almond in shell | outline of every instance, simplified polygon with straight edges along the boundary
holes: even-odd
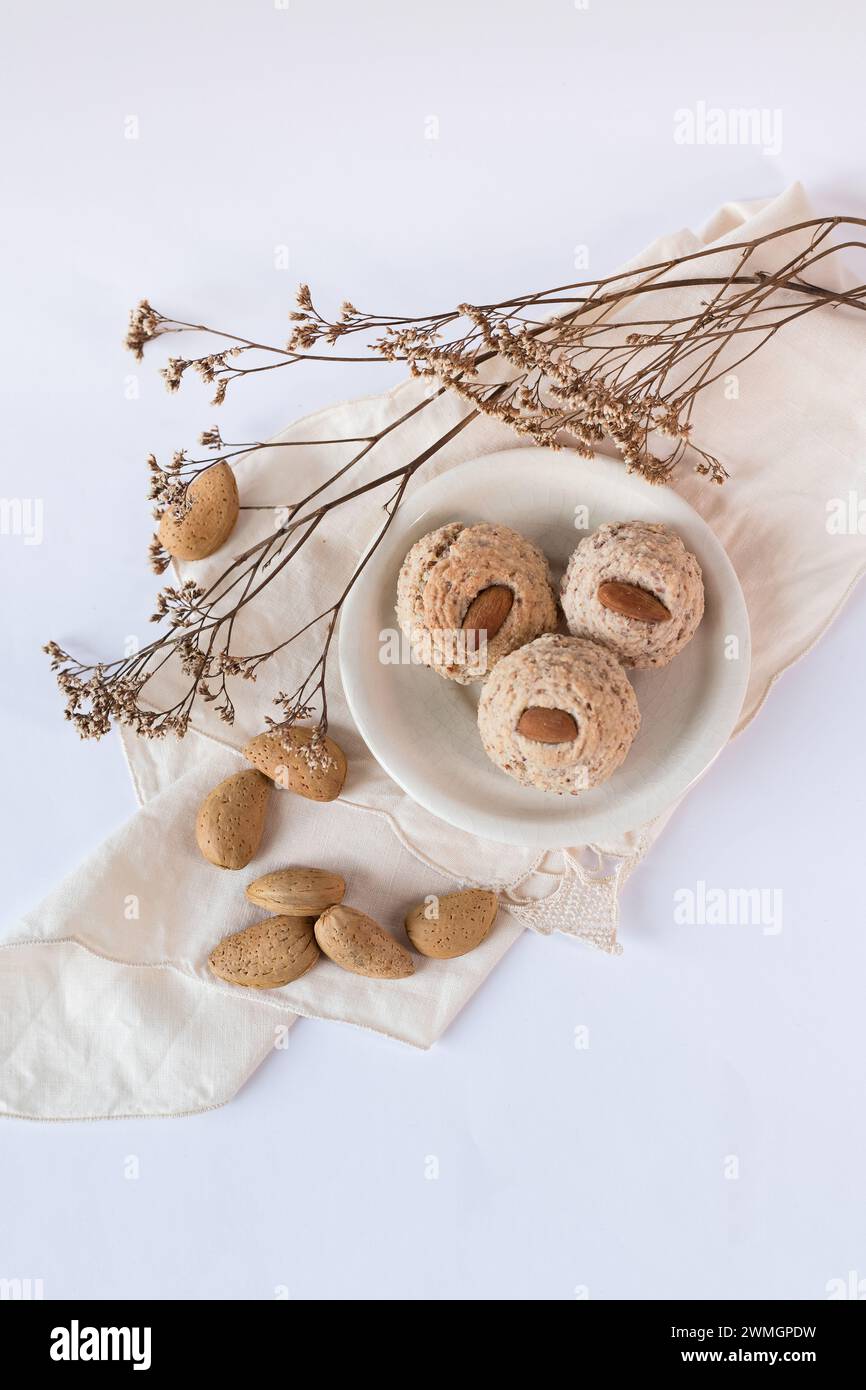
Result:
[[[629,618],[653,624],[668,621],[671,617],[669,610],[654,594],[649,591],[628,583],[609,581],[601,584],[596,592],[599,602],[610,611]]]
[[[315,938],[320,948],[334,963],[355,974],[378,979],[398,979],[412,976],[415,968],[410,954],[387,932],[375,921],[359,911],[342,905],[330,907],[315,923]]]
[[[219,978],[236,985],[263,989],[276,988],[298,979],[316,963],[319,953],[314,936],[312,918],[276,916],[265,919],[223,939],[209,957],[210,970]]]
[[[341,875],[315,868],[291,867],[263,875],[246,887],[246,896],[251,902],[268,911],[291,916],[318,916],[328,908],[340,902],[345,894],[345,883]]]
[[[347,765],[345,755],[331,737],[315,738],[313,729],[300,726],[290,726],[258,734],[242,750],[245,757],[261,772],[279,786],[316,801],[330,801],[338,797],[346,777]]]
[[[488,936],[498,912],[498,899],[496,894],[488,890],[470,889],[426,900],[411,910],[405,920],[406,933],[413,947],[422,955],[439,959],[451,959],[464,955],[478,947]]]
[[[227,778],[211,791],[199,808],[196,823],[196,840],[202,855],[211,863],[219,867],[235,870],[245,867],[255,855],[261,840],[271,788],[266,778],[256,771],[248,769]]]
[[[158,540],[170,555],[181,560],[200,560],[214,553],[225,541],[234,529],[239,513],[239,498],[236,480],[233,471],[227,463],[221,462],[213,465],[193,480],[187,491],[188,509],[180,519],[175,517],[170,508],[162,514],[158,530]]]

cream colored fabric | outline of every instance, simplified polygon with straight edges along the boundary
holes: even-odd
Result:
[[[40,907],[6,933],[0,956],[0,1112],[45,1118],[186,1113],[228,1100],[299,1014],[354,1023],[422,1047],[438,1038],[523,928],[565,931],[615,953],[618,890],[671,813],[614,843],[541,857],[458,833],[417,806],[382,773],[351,726],[340,691],[336,659],[330,672],[330,727],[349,757],[350,775],[341,801],[323,806],[275,792],[256,873],[291,861],[337,868],[348,878],[347,900],[397,930],[407,907],[424,896],[470,882],[498,887],[508,907],[485,946],[458,962],[423,961],[411,981],[375,982],[348,975],[326,961],[294,985],[255,998],[212,979],[206,957],[217,940],[260,916],[242,896],[246,875],[218,871],[200,859],[191,834],[196,807],[210,786],[244,765],[237,748],[260,727],[276,689],[293,690],[307,667],[314,640],[289,652],[246,693],[233,730],[209,716],[182,743],[123,740],[142,808]],[[731,470],[731,482],[720,490],[684,473],[676,483],[725,543],[743,585],[753,628],[753,669],[741,723],[753,717],[777,676],[811,646],[834,616],[866,564],[866,536],[831,534],[826,525],[828,503],[862,487],[866,424],[861,384],[866,366],[866,328],[853,313],[823,312],[785,330],[765,352],[739,369],[735,400],[720,386],[703,397],[694,428]],[[235,634],[237,650],[264,650],[283,636],[293,617],[306,619],[363,551],[371,532],[368,502],[338,511]],[[635,266],[718,242],[720,267],[731,265],[723,246],[811,216],[798,186],[768,204],[725,206],[701,238],[685,231],[651,246]],[[333,450],[274,448],[239,463],[238,478],[244,504],[279,505],[333,470]],[[407,411],[425,388],[409,381],[388,394],[334,407],[289,428],[280,439],[368,435]],[[375,450],[355,481],[376,475],[422,449],[462,417],[464,404],[443,396]],[[423,479],[520,440],[496,421],[475,421],[429,462]],[[269,512],[245,512],[230,546],[237,553],[268,524]],[[665,295],[672,316],[690,302],[687,291]],[[187,568],[206,581],[223,560]]]

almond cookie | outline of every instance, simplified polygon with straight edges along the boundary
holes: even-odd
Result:
[[[641,668],[665,666],[692,639],[704,613],[704,593],[701,569],[694,555],[687,550],[679,536],[664,524],[639,521],[605,524],[579,544],[571,556],[562,584],[562,604],[570,632],[604,644],[626,665]]]
[[[548,634],[499,661],[482,690],[477,720],[485,751],[494,763],[523,785],[573,795],[603,783],[624,760],[641,723],[636,697],[620,663],[602,646],[580,638]]]
[[[423,537],[409,550],[398,577],[396,610],[400,627],[410,642],[415,658],[447,678],[465,685],[483,679],[501,658],[557,625],[556,599],[547,562],[538,547],[504,525],[484,523],[468,527],[455,521]]]

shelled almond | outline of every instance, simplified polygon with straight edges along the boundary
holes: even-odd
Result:
[[[516,732],[531,740],[548,744],[558,744],[572,741],[576,738],[578,731],[576,722],[571,714],[561,709],[536,706],[529,706],[521,715],[516,726]]]
[[[672,615],[658,597],[647,590],[628,583],[609,581],[599,585],[597,596],[601,604],[609,610],[626,617],[645,622],[654,623],[668,621]]]
[[[490,641],[499,632],[510,612],[514,602],[514,593],[509,587],[502,585],[492,585],[481,591],[470,604],[462,623],[462,631],[477,637],[482,633],[486,633],[486,640]]]

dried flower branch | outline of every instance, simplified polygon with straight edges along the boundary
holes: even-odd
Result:
[[[372,314],[344,301],[334,321],[320,313],[306,284],[299,289],[291,334],[285,346],[269,345],[200,324],[169,318],[143,300],[132,313],[125,345],[140,359],[147,344],[170,333],[200,332],[215,340],[213,349],[199,357],[171,357],[162,372],[169,390],[176,391],[189,371],[214,388],[213,402],[221,405],[231,384],[246,376],[307,362],[406,362],[412,375],[432,382],[429,394],[371,437],[226,445],[216,425],[202,432],[200,444],[212,457],[191,458],[179,450],[164,469],[149,456],[150,492],[157,518],[169,510],[179,521],[190,507],[189,485],[210,467],[265,448],[301,449],[310,445],[357,446],[326,480],[283,508],[284,522],[232,561],[206,590],[190,579],[159,592],[152,620],[163,625],[162,635],[133,655],[93,666],[79,661],[51,641],[46,648],[66,700],[66,714],[83,737],[100,737],[116,720],[143,736],[184,735],[197,700],[212,704],[227,724],[235,719],[230,681],[255,680],[261,666],[320,624],[324,633],[320,653],[304,680],[290,693],[279,691],[275,699],[284,724],[317,717],[321,736],[327,729],[327,666],[344,600],[388,530],[412,478],[424,464],[481,413],[503,421],[520,435],[555,449],[567,444],[587,459],[603,441],[614,445],[627,469],[660,484],[684,461],[716,484],[726,479],[725,466],[693,438],[693,412],[700,394],[763,348],[786,325],[820,309],[866,307],[866,285],[839,292],[817,284],[825,261],[852,247],[863,249],[863,218],[817,218],[724,249],[736,259],[729,275],[712,274],[717,247],[593,281],[571,284],[482,306],[466,304],[421,317]],[[326,515],[369,492],[384,511],[374,544],[327,607],[267,651],[239,654],[233,648],[236,621],[308,543]],[[455,425],[399,467],[326,498],[384,439],[397,432],[447,390],[465,401],[468,409]],[[172,660],[189,680],[183,696],[168,709],[148,705],[147,685]],[[676,290],[690,292],[680,316],[653,315],[653,297]],[[362,342],[356,357],[311,352],[351,337]],[[161,574],[171,559],[156,539],[151,547],[151,564]],[[831,233],[845,227],[854,229],[843,242],[830,242]]]

